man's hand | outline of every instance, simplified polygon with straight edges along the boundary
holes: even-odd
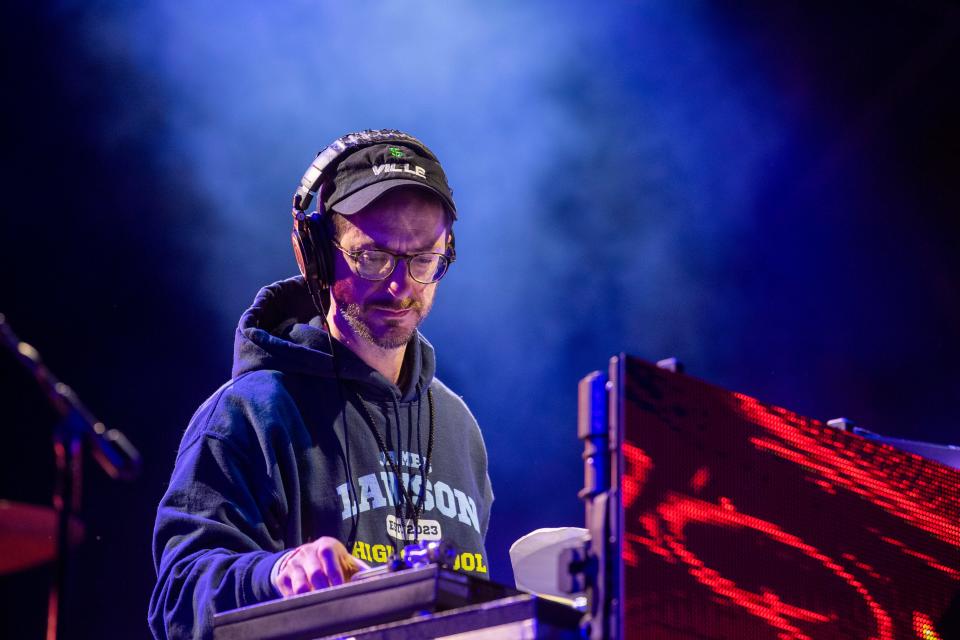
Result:
[[[281,595],[285,597],[341,584],[350,580],[357,572],[369,569],[368,565],[350,555],[344,545],[337,539],[330,537],[322,537],[317,540],[297,547],[282,559],[277,573],[275,584]]]

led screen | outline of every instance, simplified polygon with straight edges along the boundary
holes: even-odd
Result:
[[[911,638],[948,640],[942,620],[949,608],[951,618],[960,588],[960,472],[945,466],[758,401],[631,358],[621,358],[620,365],[623,428],[621,485],[623,508],[624,627],[627,637],[658,639],[874,639]]]

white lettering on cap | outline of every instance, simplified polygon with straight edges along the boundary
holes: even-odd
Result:
[[[424,168],[406,163],[402,164],[388,163],[387,164],[375,165],[372,168],[374,174],[379,177],[383,172],[390,173],[394,172],[412,174],[421,178],[426,178],[426,173]]]

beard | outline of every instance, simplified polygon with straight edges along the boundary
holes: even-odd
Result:
[[[379,330],[371,326],[367,316],[374,304],[366,304],[350,303],[342,306],[344,318],[357,337],[384,349],[397,349],[405,346],[413,336],[429,311],[423,304],[411,299],[406,299],[399,305],[392,305],[396,309],[409,309],[416,317],[412,326],[404,326],[397,320],[386,319]],[[387,303],[374,303],[378,306],[391,306]]]

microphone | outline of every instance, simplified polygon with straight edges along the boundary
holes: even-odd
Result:
[[[72,432],[81,436],[90,444],[93,457],[112,479],[133,480],[139,475],[142,465],[141,455],[124,434],[115,429],[107,429],[104,424],[93,416],[70,387],[58,380],[42,362],[39,352],[29,344],[19,340],[6,320],[4,315],[0,312],[0,342],[14,353],[21,364],[30,372],[50,403],[61,417],[63,425]]]

